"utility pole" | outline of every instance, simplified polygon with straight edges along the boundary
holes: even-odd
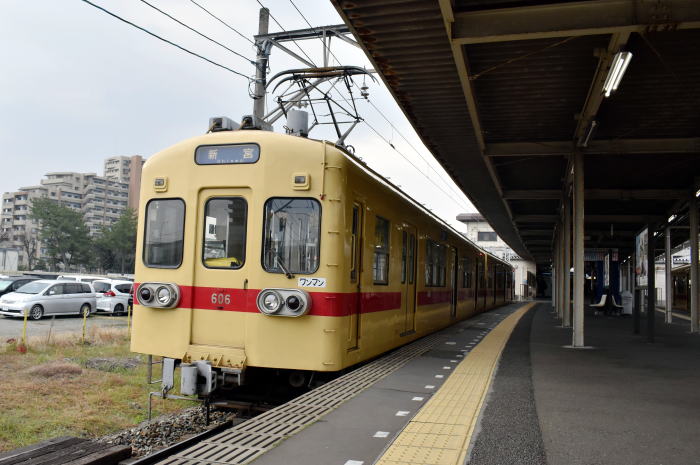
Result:
[[[270,47],[267,40],[256,40],[257,55],[256,58],[256,73],[255,78],[254,101],[253,115],[256,120],[260,120],[264,117],[265,103],[266,79],[267,64],[269,59]],[[261,8],[259,14],[259,26],[258,35],[267,35],[269,27],[269,10],[266,8]]]

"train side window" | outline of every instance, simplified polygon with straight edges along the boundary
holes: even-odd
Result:
[[[470,263],[468,258],[462,258],[462,288],[471,288],[472,286],[471,282],[472,278],[472,275],[470,267]]]
[[[426,240],[426,271],[425,276],[426,286],[431,287],[444,287],[446,284],[446,254],[447,250],[446,246],[442,245],[431,240]]]
[[[407,269],[408,247],[408,236],[406,231],[402,231],[402,251],[401,274],[401,283],[404,284],[406,283],[407,275]]]
[[[374,284],[379,284],[384,285],[388,284],[389,270],[389,243],[390,225],[389,221],[376,215],[375,234],[375,248],[373,260],[373,278]]]
[[[237,269],[243,266],[245,259],[246,231],[247,223],[247,203],[245,199],[238,197],[218,197],[210,199],[206,202],[204,216],[205,214],[202,259],[205,266],[209,268]]]
[[[359,238],[360,222],[361,214],[359,205],[354,205],[352,211],[352,225],[351,248],[351,252],[352,260],[350,276],[351,282],[357,282],[358,268],[360,268],[360,264],[361,244],[359,244]]]
[[[143,254],[143,262],[147,267],[156,268],[177,268],[182,264],[184,233],[185,211],[185,202],[181,199],[155,199],[148,202],[146,207],[145,236]]]
[[[271,198],[266,201],[264,209],[263,244],[263,252],[262,263],[265,270],[272,273],[290,273],[309,274],[314,273],[318,270],[320,258],[321,205],[317,200],[309,198]]]

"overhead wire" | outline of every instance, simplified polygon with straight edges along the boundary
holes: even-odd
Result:
[[[453,194],[449,194],[437,184],[419,168],[404,154],[400,151],[371,125],[365,118],[363,122],[379,137],[390,146],[403,158],[408,162],[429,181],[459,206],[470,209],[468,205],[463,205],[453,197],[456,193],[458,199],[463,193],[455,191],[448,183],[444,183],[448,188],[453,191]],[[372,101],[367,100],[370,104],[391,126],[418,155],[439,178],[444,179],[430,164],[425,158],[408,140]],[[289,0],[292,5],[308,26],[315,32],[317,32],[315,28],[301,11],[293,0]],[[328,48],[328,53],[333,56],[337,63],[341,63],[335,54]],[[321,37],[317,37],[322,43],[325,49],[327,46]],[[285,29],[275,20],[279,27]],[[355,82],[351,80],[352,84],[356,86]],[[263,6],[261,2],[257,0],[260,5]],[[354,102],[355,98],[351,98],[352,102]]]
[[[396,131],[400,136],[407,144],[427,165],[440,179],[444,178],[430,163],[424,156],[407,138],[392,122],[371,100],[367,99],[367,102],[387,121],[394,131]],[[445,182],[445,185],[457,195],[463,195],[463,193],[454,189],[449,183]]]
[[[225,26],[253,45],[256,45],[252,40],[230,25],[215,15],[209,10],[195,1],[196,0],[190,0],[190,2],[197,6],[205,12],[210,16]]]
[[[400,151],[375,128],[371,124],[365,120],[362,121],[381,139],[391,147],[405,160],[415,169],[420,173],[431,183],[450,199],[454,203],[461,208],[471,209],[468,205],[462,204],[450,194],[441,187],[431,178],[425,175],[421,169],[417,166],[405,155]]]
[[[294,2],[293,0],[289,0],[292,5],[306,23],[315,33],[317,32],[315,27],[311,25],[311,24],[306,17],[300,10]],[[328,51],[333,57],[340,66],[340,61],[335,54],[331,51],[330,47],[326,45],[322,38],[317,37],[322,43],[326,50],[326,46]]]
[[[152,4],[145,0],[139,0],[144,4],[166,16],[172,20],[213,43],[219,46],[254,65],[255,65],[255,62],[242,54],[237,52],[234,50],[202,33],[194,28],[188,25]]]
[[[123,22],[144,32],[154,37],[187,53],[203,60],[215,66],[240,76],[250,81],[251,78],[240,72],[214,61],[173,42],[158,35],[145,28],[134,23],[88,0],[81,0],[84,2]]]

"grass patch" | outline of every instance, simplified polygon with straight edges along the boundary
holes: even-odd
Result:
[[[159,390],[159,385],[146,385],[146,356],[130,353],[127,329],[106,329],[92,328],[88,338],[89,344],[82,345],[80,335],[58,335],[50,340],[43,338],[28,341],[25,353],[19,352],[17,345],[9,344],[0,349],[0,377],[3,381],[0,394],[0,450],[8,450],[57,436],[66,435],[94,438],[133,426],[147,419],[148,391]],[[187,402],[153,400],[153,416],[179,410],[196,404]]]

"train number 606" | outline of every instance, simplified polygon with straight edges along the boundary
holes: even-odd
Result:
[[[225,304],[227,305],[231,303],[231,297],[229,294],[217,293],[212,293],[211,296],[211,303],[214,304],[224,305]]]

